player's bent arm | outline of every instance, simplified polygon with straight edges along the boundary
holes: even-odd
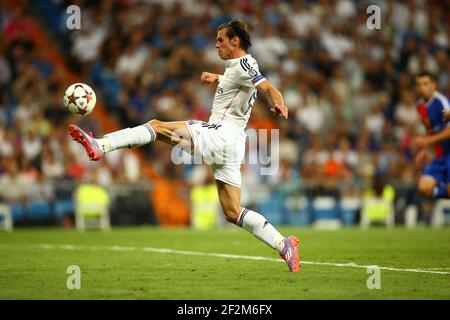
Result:
[[[444,114],[444,120],[445,122],[449,122],[450,120],[450,110],[446,109],[445,108],[443,112]]]
[[[257,86],[257,89],[267,96],[272,100],[273,104],[283,104],[284,106],[284,102],[281,94],[279,90],[272,85],[268,80],[266,80],[262,82]]]
[[[450,139],[450,127],[446,127],[445,129],[435,134],[428,136],[428,144],[433,144],[446,140]]]
[[[440,142],[446,140],[450,139],[450,127],[446,127],[446,128],[439,132],[435,134],[422,136],[416,138],[413,142],[416,148],[419,148],[435,144]]]
[[[270,98],[274,106],[271,109],[272,112],[279,114],[285,118],[287,119],[288,115],[288,110],[284,103],[282,95],[280,91],[267,80],[265,80],[260,83],[257,87],[257,89]]]

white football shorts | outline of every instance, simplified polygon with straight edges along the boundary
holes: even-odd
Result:
[[[223,121],[219,124],[215,124],[197,120],[188,120],[186,123],[194,144],[193,153],[200,152],[204,162],[210,165],[215,179],[222,181],[226,183],[241,188],[241,176],[240,167],[245,155],[245,147],[246,135],[244,130],[233,123]]]

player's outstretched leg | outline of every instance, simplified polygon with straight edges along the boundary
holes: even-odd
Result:
[[[245,208],[241,208],[240,203],[240,188],[230,185],[216,179],[219,195],[219,199],[226,218],[229,222],[233,223],[243,228],[265,243],[279,252],[281,257],[287,262],[290,272],[298,272],[300,267],[299,248],[299,240],[294,236],[285,237],[278,232],[273,225],[268,222],[266,218],[257,212]]]
[[[107,153],[122,148],[131,148],[144,145],[156,140],[160,140],[167,143],[174,145],[181,143],[183,147],[191,146],[191,138],[185,121],[169,122],[165,122],[157,120],[152,120],[135,128],[127,128],[104,135],[102,139],[97,139],[90,135],[74,124],[69,124],[68,131],[73,140],[81,144],[85,149],[90,159],[94,161],[98,160]]]

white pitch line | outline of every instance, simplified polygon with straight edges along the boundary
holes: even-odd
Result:
[[[437,267],[435,268],[421,268],[421,270],[450,270],[450,267]]]
[[[109,246],[86,246],[64,245],[41,244],[38,246],[44,249],[80,250],[86,250],[102,251],[106,250],[113,251],[137,251],[152,252],[168,254],[193,255],[235,259],[252,260],[259,260],[279,262],[284,262],[284,260],[260,256],[252,256],[217,253],[178,250],[165,248],[143,247]],[[438,268],[427,268],[421,269],[385,267],[373,265],[359,265],[355,263],[316,262],[302,260],[300,264],[313,265],[320,265],[340,267],[362,268],[366,269],[370,267],[377,267],[382,270],[405,272],[425,273],[446,275],[450,275],[450,272],[440,271],[435,271],[430,269],[440,269]],[[450,268],[440,268],[443,269],[450,269]]]

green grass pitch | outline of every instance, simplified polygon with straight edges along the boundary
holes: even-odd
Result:
[[[364,230],[353,228],[334,231],[320,231],[309,228],[279,228],[285,234],[296,234],[300,240],[300,255],[303,263],[299,274],[289,273],[286,265],[270,259],[279,259],[275,252],[246,232],[235,227],[207,232],[201,232],[188,229],[139,227],[135,228],[114,228],[108,232],[94,231],[78,232],[73,230],[51,229],[17,229],[12,233],[0,232],[0,299],[450,299],[450,228],[437,229],[421,228],[410,230],[399,228],[390,229],[378,228]],[[393,268],[380,270],[381,289],[367,289],[367,264]],[[69,275],[66,268],[72,264],[80,267],[80,289],[69,290],[66,285]],[[265,256],[268,260],[254,260],[234,256]],[[343,266],[338,263],[353,263],[362,267]],[[426,272],[406,271],[402,269],[425,270]],[[234,257],[213,255],[217,253],[228,254]],[[159,251],[154,248],[165,248],[173,251]],[[326,262],[331,264],[314,264],[318,262]]]

